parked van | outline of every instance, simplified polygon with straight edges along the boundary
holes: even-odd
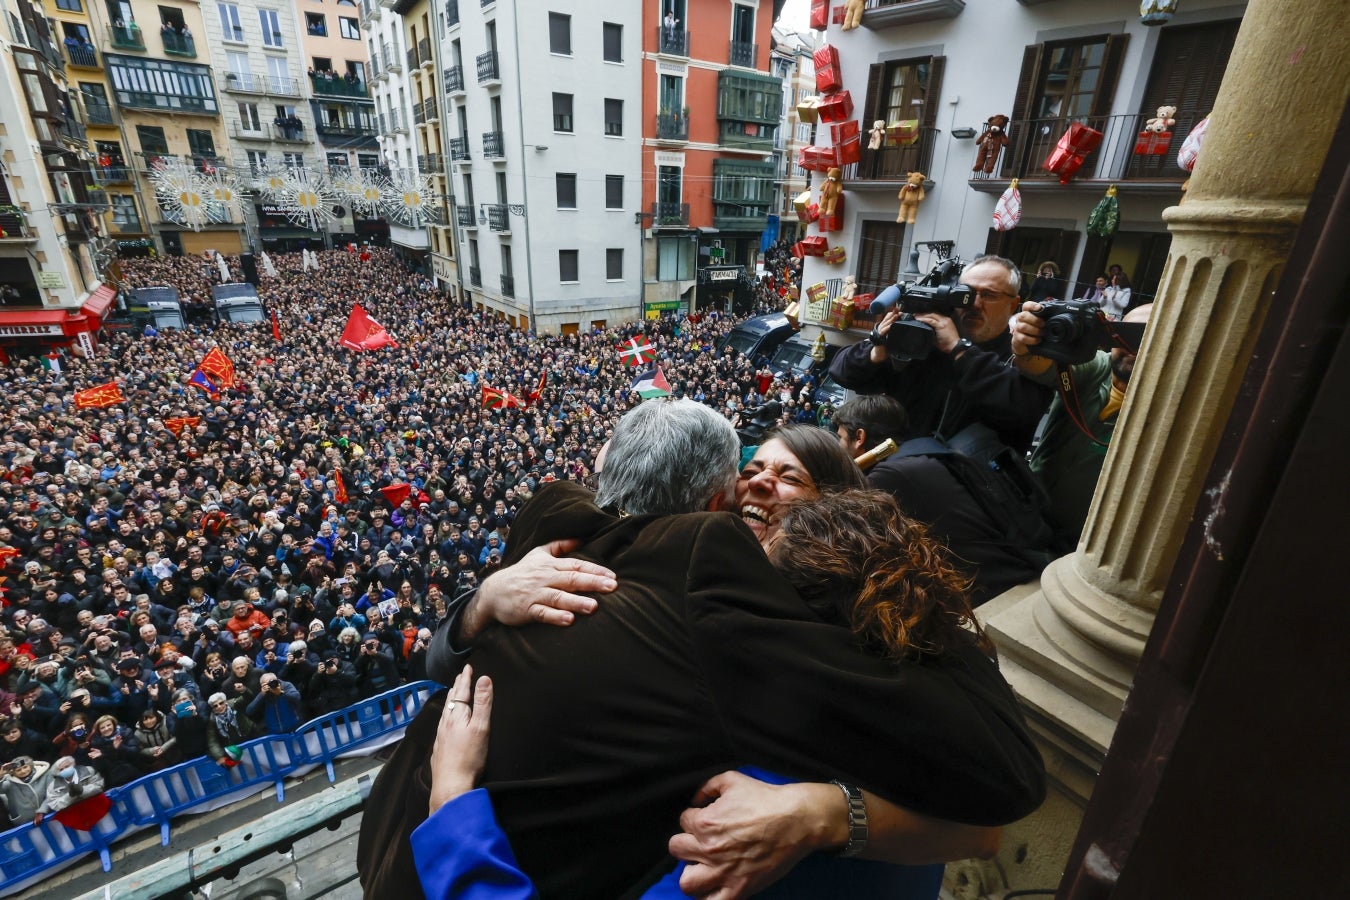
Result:
[[[818,362],[811,356],[814,341],[799,333],[794,335],[782,343],[774,354],[769,366],[770,370],[778,377],[800,377],[810,374],[823,375],[827,369],[830,361],[839,348],[827,343],[825,360]]]
[[[161,331],[167,328],[183,329],[185,323],[178,291],[174,287],[162,286],[135,288],[126,296],[125,309],[117,312],[109,321],[113,328],[125,328],[140,331],[149,325]]]
[[[254,286],[246,283],[227,283],[213,286],[212,291],[216,319],[217,323],[263,323],[266,319],[263,306]]]
[[[769,358],[779,346],[793,334],[793,328],[786,316],[780,313],[775,313],[752,317],[733,328],[725,343],[755,362],[761,357]]]

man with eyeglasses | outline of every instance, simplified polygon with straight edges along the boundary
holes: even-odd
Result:
[[[1019,305],[1020,273],[1011,259],[984,254],[966,266],[959,280],[975,292],[974,304],[954,319],[939,313],[925,313],[914,317],[934,328],[934,350],[925,360],[901,361],[889,357],[885,338],[900,314],[898,305],[880,319],[867,339],[841,350],[830,365],[830,374],[840,384],[864,394],[886,394],[900,401],[909,413],[913,434],[948,438],[971,424],[980,423],[995,431],[1003,443],[1023,451],[1029,449],[1037,422],[1047,409],[1054,390],[1026,379],[1011,364],[1011,338],[1007,324]]]

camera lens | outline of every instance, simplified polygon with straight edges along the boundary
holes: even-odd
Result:
[[[1044,341],[1050,343],[1072,344],[1084,335],[1084,324],[1081,317],[1068,314],[1059,314],[1050,318],[1044,325]]]

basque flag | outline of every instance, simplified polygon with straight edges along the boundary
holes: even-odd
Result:
[[[621,361],[630,368],[655,361],[656,356],[655,350],[645,338],[639,336],[630,339],[617,347]]]

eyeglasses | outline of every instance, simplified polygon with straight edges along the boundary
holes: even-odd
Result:
[[[979,288],[973,291],[975,299],[986,302],[995,300],[1001,297],[1014,297],[1018,295],[1004,291],[997,291]]]

